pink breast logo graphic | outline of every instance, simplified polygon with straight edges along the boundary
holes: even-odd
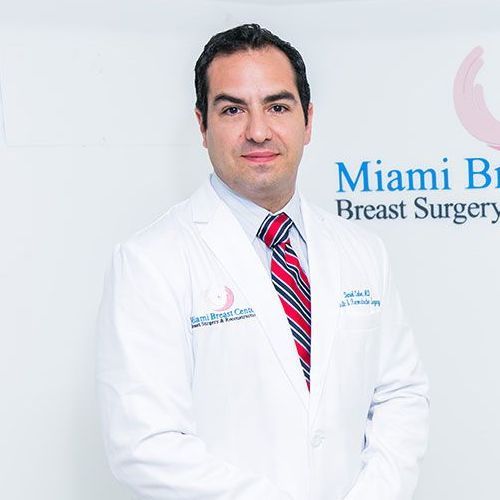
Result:
[[[206,292],[206,300],[209,306],[214,311],[220,312],[224,311],[228,309],[233,305],[234,301],[234,293],[229,287],[225,286],[218,286],[210,289]]]
[[[455,78],[454,87],[454,103],[457,114],[462,124],[467,131],[478,140],[495,149],[500,150],[500,121],[496,119],[489,109],[485,101],[483,87],[475,81],[478,74],[484,63],[483,59],[484,49],[478,46],[469,53],[460,66]]]

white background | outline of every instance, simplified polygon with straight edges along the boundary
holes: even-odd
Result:
[[[335,210],[336,161],[383,160],[384,164],[402,168],[438,166],[443,155],[448,157],[454,185],[446,199],[500,201],[500,188],[472,194],[463,189],[464,156],[483,156],[500,167],[500,154],[467,134],[454,114],[452,94],[453,79],[462,60],[477,44],[485,48],[485,65],[479,74],[491,111],[500,118],[500,7],[497,1],[392,1],[296,2],[237,2],[144,0],[56,1],[0,0],[0,219],[2,234],[0,249],[0,356],[1,422],[0,495],[11,500],[127,500],[132,496],[114,481],[105,463],[94,394],[94,323],[101,292],[103,275],[113,244],[126,238],[174,203],[190,194],[211,169],[194,120],[193,66],[210,35],[243,22],[259,22],[299,48],[307,64],[316,112],[313,138],[301,165],[300,186],[305,194],[328,209]],[[401,291],[432,385],[432,433],[416,497],[420,500],[482,500],[496,497],[500,426],[498,397],[500,330],[498,325],[500,226],[478,219],[459,226],[447,221],[360,222],[382,235],[390,252]],[[389,194],[351,197],[365,203],[370,199],[392,202],[405,196]]]

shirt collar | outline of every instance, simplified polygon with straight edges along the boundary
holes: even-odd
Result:
[[[228,186],[213,172],[210,176],[210,181],[214,189],[219,196],[228,206],[239,221],[248,237],[253,242],[256,237],[257,232],[265,218],[270,212],[264,208],[238,194]],[[301,238],[305,241],[305,233],[301,210],[300,197],[296,189],[293,196],[285,206],[276,213],[285,212],[293,222]]]

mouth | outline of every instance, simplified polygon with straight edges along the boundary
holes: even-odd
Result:
[[[242,155],[245,159],[252,163],[260,163],[258,164],[267,163],[272,161],[280,154],[270,151],[255,151]]]

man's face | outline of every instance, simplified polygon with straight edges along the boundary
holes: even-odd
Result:
[[[196,108],[196,113],[205,146],[216,173],[226,184],[239,194],[272,211],[282,208],[293,195],[297,173],[304,146],[310,142],[312,117],[312,104],[308,111],[308,123],[306,127],[304,116],[295,82],[294,71],[286,55],[275,47],[267,47],[263,49],[238,52],[230,55],[217,56],[208,67],[208,95],[207,128],[203,128],[201,113]]]

